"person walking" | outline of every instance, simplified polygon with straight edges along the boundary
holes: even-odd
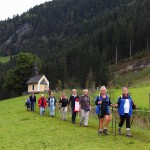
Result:
[[[65,93],[62,93],[62,95],[59,102],[59,106],[61,111],[61,119],[65,121],[66,121],[67,117],[67,113],[68,101],[67,96],[66,98]]]
[[[100,93],[96,98],[95,105],[96,103],[96,114],[98,115],[99,121],[99,129],[98,133],[99,131],[98,135],[99,134],[105,133],[103,134],[108,135],[108,127],[110,120],[110,111],[109,106],[112,106],[112,104],[110,100],[110,99],[107,94],[107,90],[105,86],[102,86],[100,89]],[[104,118],[105,120],[104,130],[103,128]]]
[[[39,98],[38,103],[40,110],[40,114],[41,116],[44,115],[46,106],[47,106],[47,102],[45,96],[44,98],[44,94],[42,94],[40,100]]]
[[[71,106],[72,118],[72,124],[75,124],[76,119],[76,115],[79,110],[75,109],[75,104],[79,102],[79,95],[78,97],[76,89],[73,89],[72,91],[72,95],[70,97],[68,106],[69,105],[70,105],[71,102]]]
[[[56,101],[55,97],[54,96],[52,92],[49,97],[47,103],[48,101],[49,112],[49,116],[54,117],[55,115]]]
[[[137,109],[137,107],[134,103],[131,97],[128,93],[128,89],[127,87],[123,87],[122,90],[123,93],[122,94],[118,99],[117,104],[115,105],[118,109],[118,112],[120,116],[120,120],[118,130],[118,134],[121,135],[122,135],[122,133],[121,129],[123,125],[125,120],[126,120],[126,127],[127,133],[126,131],[126,136],[131,137],[132,135],[130,131],[131,124],[130,123],[130,117],[131,119],[133,109]]]
[[[89,127],[88,126],[89,113],[91,109],[90,102],[90,98],[88,94],[88,90],[86,89],[83,90],[83,95],[81,97],[79,101],[81,110],[81,113],[80,126],[83,126],[83,122],[84,124],[85,127]]]
[[[34,93],[32,93],[32,95],[30,97],[31,107],[31,111],[34,111],[34,108],[36,104],[36,97]]]

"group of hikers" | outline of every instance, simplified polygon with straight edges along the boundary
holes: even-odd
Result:
[[[108,135],[108,126],[111,119],[110,114],[110,105],[112,108],[116,108],[118,109],[118,113],[120,117],[120,120],[118,128],[118,134],[122,136],[122,127],[126,119],[126,127],[127,133],[126,131],[126,136],[131,137],[132,135],[130,132],[131,123],[130,122],[130,117],[131,119],[133,109],[137,109],[137,107],[134,103],[131,97],[128,93],[128,89],[127,87],[123,87],[121,97],[120,95],[116,104],[112,104],[110,99],[107,93],[107,90],[105,86],[100,87],[100,93],[96,98],[95,102],[96,108],[96,113],[98,117],[99,121],[98,135],[102,135],[100,134]],[[80,125],[81,126],[88,127],[89,114],[91,109],[90,98],[88,94],[88,89],[83,89],[83,94],[80,98],[78,95],[76,89],[73,89],[69,100],[63,92],[59,101],[59,108],[62,120],[66,121],[67,117],[67,111],[70,105],[72,116],[72,124],[75,124],[76,120],[76,116],[79,111],[81,112]],[[40,109],[40,115],[44,115],[46,106],[48,106],[49,110],[49,116],[54,117],[55,115],[56,103],[56,99],[53,94],[52,92],[47,100],[43,93],[38,101],[38,105]],[[33,92],[32,95],[28,98],[26,102],[27,110],[30,111],[34,111],[34,109],[36,102],[36,97]]]

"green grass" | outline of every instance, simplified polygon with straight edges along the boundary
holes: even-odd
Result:
[[[0,61],[1,63],[5,63],[9,62],[10,58],[10,56],[6,56],[8,57],[0,57]]]
[[[77,123],[74,125],[71,124],[70,113],[68,113],[68,121],[65,122],[60,120],[58,110],[55,118],[49,118],[47,110],[45,116],[39,116],[39,111],[36,105],[36,111],[32,113],[31,112],[27,112],[25,106],[24,108],[24,103],[27,96],[24,97],[14,98],[10,100],[0,101],[0,149],[13,150],[60,150],[78,150],[82,149],[87,150],[100,150],[98,149],[104,150],[108,149],[109,150],[124,150],[128,149],[137,150],[150,150],[150,128],[148,127],[140,128],[142,127],[135,124],[133,124],[132,132],[134,136],[130,138],[125,137],[125,135],[121,136],[114,136],[111,132],[111,128],[109,128],[110,136],[103,136],[97,137],[97,127],[98,121],[96,115],[90,115],[89,124],[89,128],[79,127],[79,116],[77,119]],[[56,96],[58,98],[60,94],[59,92]],[[124,128],[124,135],[125,133],[125,126]],[[120,93],[118,90],[118,94]],[[69,95],[69,89],[68,92]]]

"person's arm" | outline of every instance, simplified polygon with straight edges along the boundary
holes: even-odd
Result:
[[[116,108],[119,108],[120,106],[121,101],[121,97],[119,97],[117,103],[115,105]]]
[[[61,107],[62,103],[62,99],[60,99],[59,103],[59,107]]]
[[[133,99],[132,102],[132,108],[133,110],[137,109],[137,106],[135,105]]]
[[[109,99],[109,106],[113,106],[113,105],[110,98]]]
[[[96,96],[95,105],[99,105],[98,102],[99,102],[99,98],[100,97]]]
[[[54,97],[55,102],[54,103],[55,107],[56,105],[56,98]]]
[[[69,106],[72,99],[71,100],[72,96],[71,95],[68,103],[68,107]]]
[[[35,97],[35,101],[34,101],[36,104],[36,95]]]

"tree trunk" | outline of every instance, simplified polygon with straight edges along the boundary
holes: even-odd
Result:
[[[117,42],[116,45],[116,65],[118,62],[118,51]]]
[[[149,39],[147,35],[147,51],[149,51]]]
[[[130,38],[130,61],[132,58],[132,42]]]

